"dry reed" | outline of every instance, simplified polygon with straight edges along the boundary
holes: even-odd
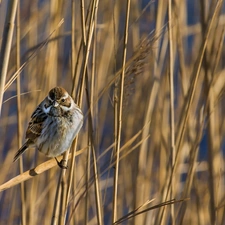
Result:
[[[18,2],[12,0],[6,8],[7,1],[0,1],[0,36],[1,46],[0,79],[0,133],[2,140],[0,162],[0,224],[81,224],[115,224],[154,225],[173,224],[224,225],[225,217],[224,171],[225,137],[225,76],[224,55],[225,15],[223,0],[205,1],[166,1],[162,0],[154,1],[100,1],[96,0],[64,1],[20,1],[17,8],[17,18],[15,11]],[[69,151],[62,156],[68,166],[67,171],[58,168],[54,159],[49,159],[35,150],[28,150],[18,162],[12,163],[13,157],[23,140],[23,135],[31,114],[37,105],[54,85],[60,85],[67,89],[82,108],[85,116],[84,126]],[[13,30],[7,30],[8,22]]]

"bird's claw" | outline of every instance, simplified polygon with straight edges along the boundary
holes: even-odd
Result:
[[[68,167],[68,166],[64,164],[66,164],[66,160],[63,159],[60,161],[59,162],[55,156],[55,159],[58,165],[61,169],[67,169]]]

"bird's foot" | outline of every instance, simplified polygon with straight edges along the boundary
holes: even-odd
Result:
[[[60,161],[59,162],[55,156],[55,159],[58,165],[61,169],[67,169],[68,167],[66,164],[66,160],[63,159]]]

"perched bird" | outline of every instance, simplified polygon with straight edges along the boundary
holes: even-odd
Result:
[[[49,91],[48,96],[41,102],[33,113],[26,132],[26,141],[22,147],[18,150],[14,158],[14,162],[30,147],[36,147],[39,151],[43,153],[48,157],[56,157],[60,155],[69,149],[74,139],[80,130],[83,124],[83,115],[81,110],[75,103],[71,96],[67,92],[64,88],[60,87],[55,87]],[[60,163],[57,161],[60,167]]]

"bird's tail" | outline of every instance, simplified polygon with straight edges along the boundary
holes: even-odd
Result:
[[[13,162],[14,162],[26,151],[28,147],[27,143],[25,143],[17,152],[15,156],[14,157]]]

